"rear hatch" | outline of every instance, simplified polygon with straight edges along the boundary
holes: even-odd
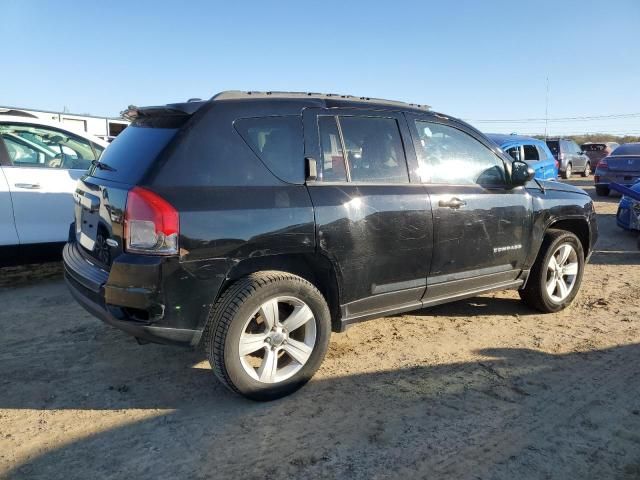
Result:
[[[552,153],[554,158],[558,160],[559,151],[560,147],[559,146],[559,141],[555,140],[547,140],[546,143]]]
[[[636,176],[640,175],[640,156],[624,155],[626,156],[610,156],[606,159],[609,171],[619,173],[628,173]]]
[[[593,143],[591,144],[583,144],[581,147],[582,149],[590,159],[590,163],[594,168],[599,161],[603,158],[607,156],[607,144],[599,144]]]
[[[125,212],[128,192],[143,181],[192,112],[177,111],[172,107],[153,107],[137,110],[138,114],[131,125],[124,130],[106,149],[99,162],[94,164],[83,178],[79,180],[74,194],[75,206],[75,235],[83,255],[90,258],[107,271],[114,259],[124,251],[124,228]],[[195,105],[185,104],[193,108]]]

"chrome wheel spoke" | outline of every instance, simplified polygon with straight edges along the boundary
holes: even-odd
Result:
[[[552,256],[549,262],[548,269],[549,270],[556,271],[558,267],[557,262],[555,256]]]
[[[577,262],[573,263],[566,264],[563,268],[563,275],[577,275],[579,267]]]
[[[266,301],[260,308],[260,313],[266,325],[268,330],[269,330],[275,327],[277,323],[279,318],[278,309],[278,299],[276,298]]]
[[[552,276],[551,279],[546,282],[546,286],[547,292],[549,296],[553,297],[556,289],[556,280],[554,276]]]
[[[292,358],[302,365],[306,363],[309,358],[311,354],[313,349],[304,343],[293,339],[289,339],[283,346],[284,351],[289,354]]]
[[[567,285],[562,278],[557,279],[558,294],[560,299],[563,300],[568,294],[568,289]]]
[[[240,341],[239,352],[240,356],[245,356],[255,352],[267,346],[265,342],[267,335],[266,333],[256,334],[246,334],[246,333],[241,336]]]
[[[571,246],[567,244],[563,245],[558,249],[559,257],[557,260],[557,264],[561,267],[565,265],[569,256],[573,250]]]
[[[277,370],[278,358],[277,351],[273,349],[269,348],[264,352],[266,352],[261,364],[257,372],[259,380],[266,383],[271,383],[275,381],[276,374]]]
[[[284,328],[290,333],[301,327],[314,318],[311,309],[306,305],[302,305],[304,306],[296,307],[288,318],[282,322]]]

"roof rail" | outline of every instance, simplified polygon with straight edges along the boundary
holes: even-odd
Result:
[[[261,92],[263,91],[242,91],[232,90],[218,93],[211,98],[211,100],[230,100],[254,98],[305,98],[326,99],[381,104],[392,106],[407,107],[417,108],[427,110],[431,109],[429,105],[422,105],[398,101],[367,97],[329,93],[301,92],[271,91]]]

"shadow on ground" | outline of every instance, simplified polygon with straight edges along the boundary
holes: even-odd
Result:
[[[60,337],[42,347],[31,371],[23,371],[19,344],[3,350],[0,370],[4,393],[0,398],[1,409],[137,411],[141,409],[162,409],[143,419],[133,417],[126,424],[113,428],[104,428],[68,444],[50,445],[49,450],[10,471],[8,478],[120,478],[126,473],[127,478],[434,478],[639,478],[640,470],[640,345],[631,345],[586,353],[551,355],[527,349],[490,349],[477,352],[485,358],[475,362],[423,366],[313,381],[297,394],[271,403],[254,403],[229,393],[214,380],[211,371],[194,367],[203,359],[199,354],[161,346],[121,348],[122,336],[110,331],[97,334],[81,330],[71,333],[75,347],[70,349]]]

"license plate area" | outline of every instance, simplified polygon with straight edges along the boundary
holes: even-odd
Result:
[[[75,211],[76,237],[78,242],[86,249],[90,251],[94,249],[97,233],[99,221],[99,211],[100,201],[98,197],[84,192],[80,192],[76,191],[75,200],[76,200]]]

